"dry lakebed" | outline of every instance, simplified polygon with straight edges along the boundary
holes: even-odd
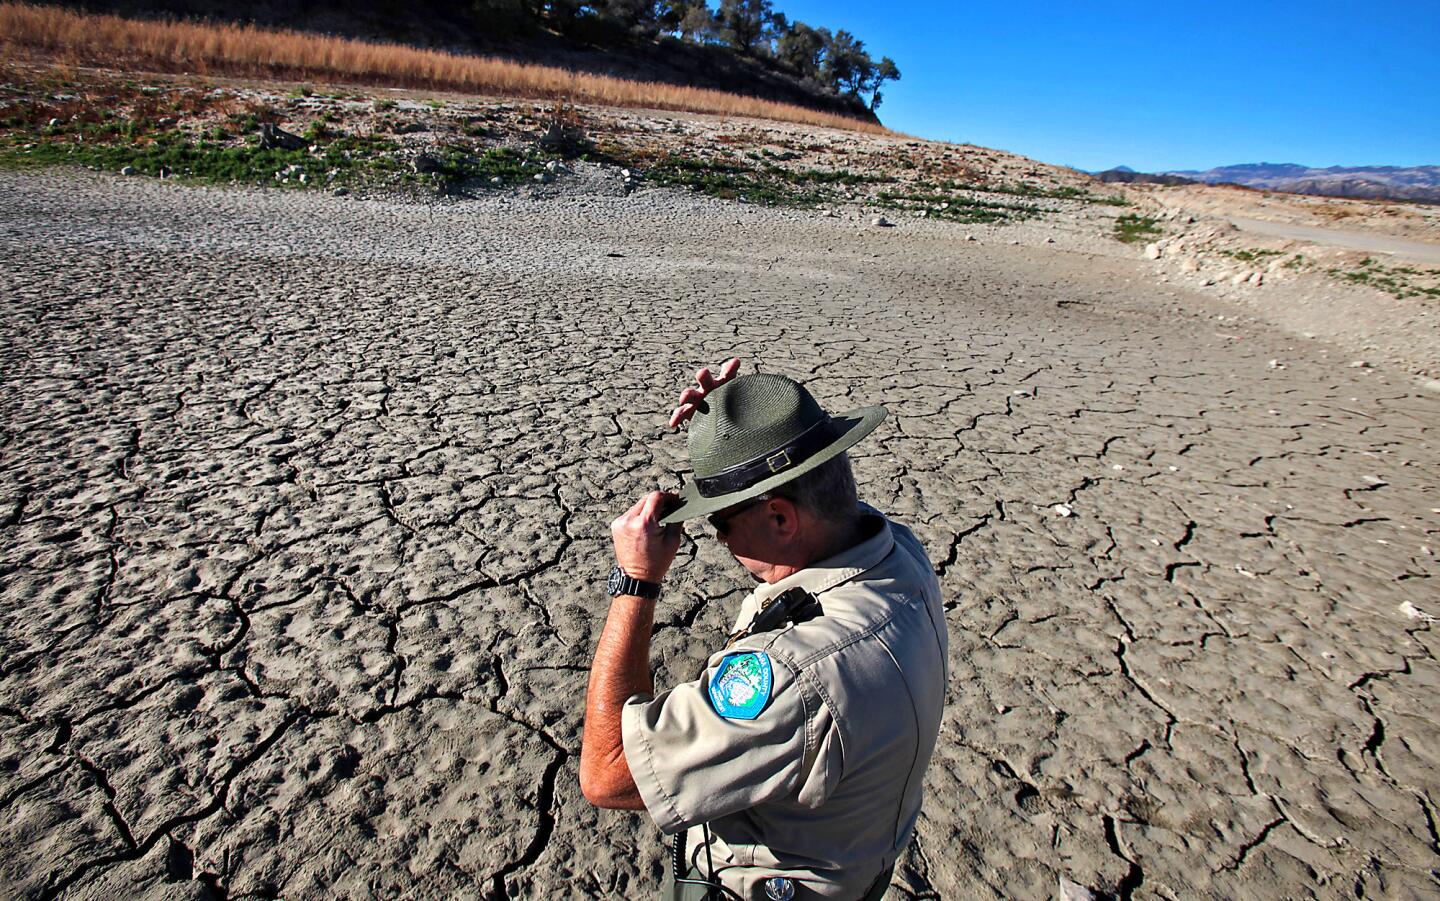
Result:
[[[586,667],[607,606],[608,522],[644,490],[681,484],[685,438],[664,428],[670,402],[695,367],[740,355],[748,368],[800,377],[829,408],[884,403],[893,415],[855,454],[863,497],[917,531],[941,575],[950,632],[950,697],[916,838],[894,875],[890,898],[1052,898],[1063,884],[1123,898],[1433,898],[1440,894],[1440,694],[1439,397],[1411,378],[1282,330],[1198,288],[1163,283],[1137,251],[1023,226],[985,231],[919,218],[881,229],[860,218],[734,204],[667,190],[533,198],[523,191],[426,202],[296,191],[181,187],[151,179],[45,171],[0,174],[0,898],[652,897],[661,874],[662,843],[644,814],[593,810],[578,793],[577,766]],[[692,527],[657,613],[657,685],[687,678],[728,627],[748,581],[711,536]]]

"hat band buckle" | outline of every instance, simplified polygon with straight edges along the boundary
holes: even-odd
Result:
[[[771,476],[800,465],[832,443],[838,437],[835,424],[828,416],[812,425],[780,448],[736,465],[708,477],[695,477],[694,484],[701,497],[716,497],[743,490]]]

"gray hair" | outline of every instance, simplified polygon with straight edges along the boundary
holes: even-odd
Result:
[[[859,515],[856,483],[848,454],[842,452],[814,469],[762,495],[763,501],[783,497],[808,510],[822,520],[837,525],[849,524]]]

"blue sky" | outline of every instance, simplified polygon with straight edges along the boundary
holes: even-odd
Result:
[[[847,29],[861,39],[874,59],[890,55],[901,69],[902,81],[887,85],[879,113],[885,125],[920,137],[978,144],[1088,170],[1124,164],[1143,171],[1187,169],[1266,161],[1315,165],[1440,165],[1440,0],[1357,2],[1217,2],[1185,4],[1015,0],[981,3],[774,0],[774,9],[812,25]]]

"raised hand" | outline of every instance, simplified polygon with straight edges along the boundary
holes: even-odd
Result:
[[[625,573],[638,580],[656,583],[662,582],[678,551],[682,534],[679,524],[663,526],[658,522],[680,499],[673,493],[652,491],[611,523],[616,562]]]
[[[717,377],[707,366],[698,370],[695,377],[697,386],[687,387],[680,395],[677,408],[670,414],[669,425],[673,429],[690,419],[698,409],[698,405],[710,392],[734,378],[740,366],[740,358],[731,358],[722,365]]]

